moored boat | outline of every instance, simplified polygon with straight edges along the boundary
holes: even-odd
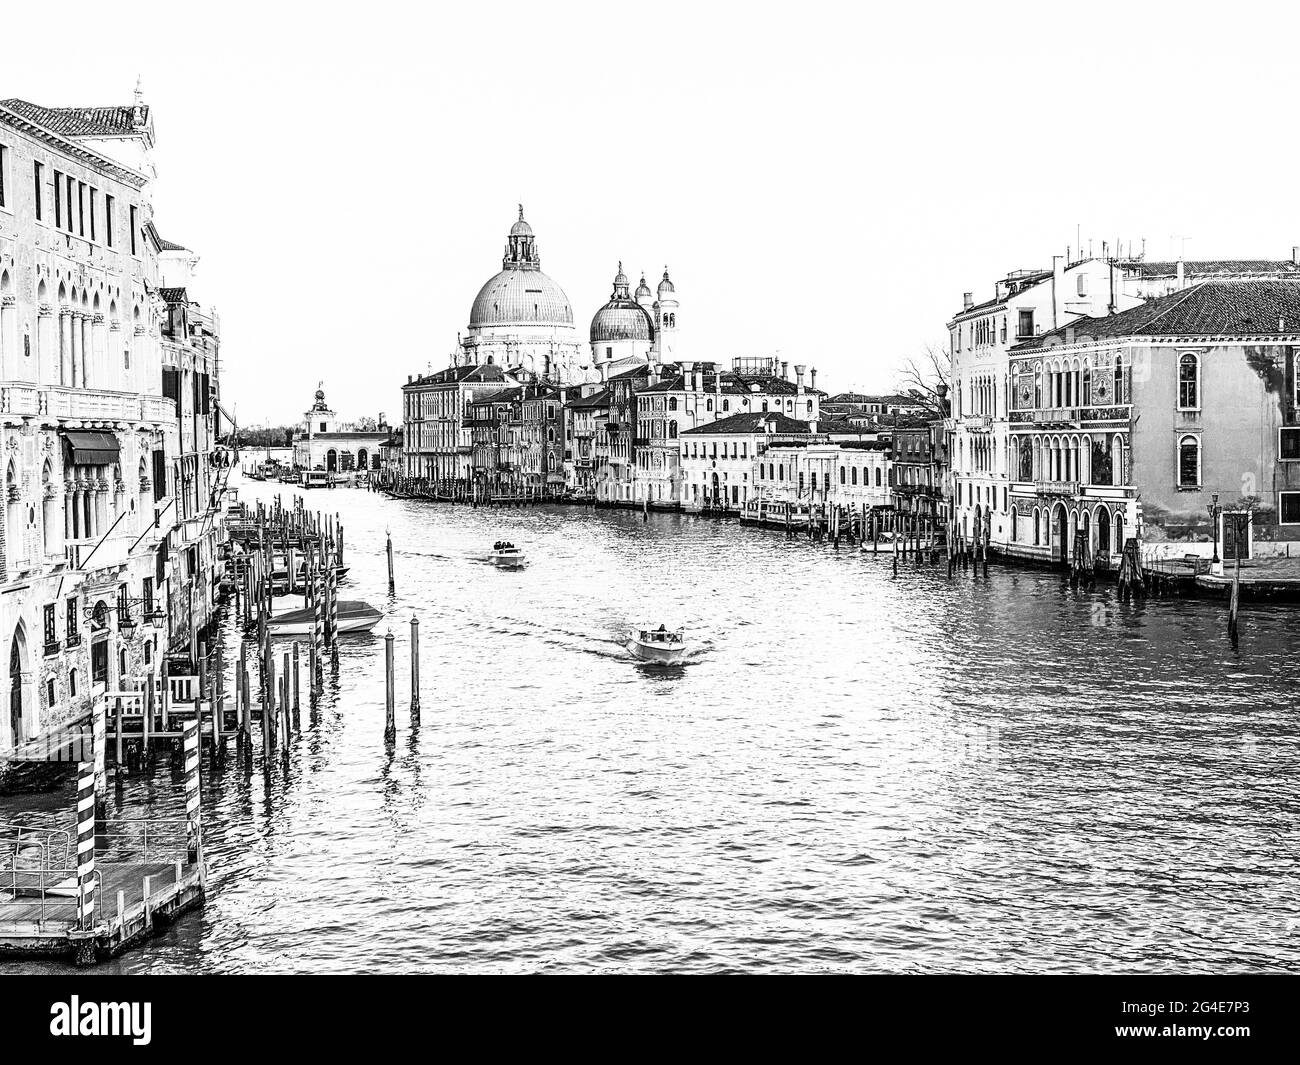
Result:
[[[646,661],[662,664],[679,664],[685,659],[687,648],[684,631],[680,629],[672,630],[661,624],[658,629],[641,629],[633,632],[630,637],[629,646],[633,654]]]
[[[343,634],[369,632],[383,616],[381,611],[362,601],[339,601],[338,606],[338,633]],[[315,615],[314,608],[302,608],[283,612],[268,619],[268,626],[272,635],[278,636],[310,634],[313,630]]]

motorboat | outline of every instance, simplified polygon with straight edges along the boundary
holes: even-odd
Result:
[[[524,553],[510,541],[500,540],[494,543],[491,557],[494,564],[502,568],[520,568],[525,564],[526,560]]]
[[[338,633],[343,634],[369,632],[383,616],[381,611],[362,601],[340,601],[337,605]],[[309,607],[286,611],[268,618],[268,629],[273,636],[304,635],[314,632],[315,607]]]
[[[680,629],[672,630],[661,624],[657,629],[643,629],[634,631],[631,636],[629,645],[633,654],[646,661],[663,664],[680,664],[686,656],[687,648],[684,631]]]

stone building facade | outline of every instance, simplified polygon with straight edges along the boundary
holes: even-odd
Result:
[[[53,109],[13,99],[0,102],[0,431],[4,453],[5,505],[0,514],[0,638],[6,653],[6,711],[0,714],[0,749],[13,757],[46,757],[38,748],[57,747],[87,718],[96,695],[155,681],[168,647],[189,647],[194,630],[210,617],[216,540],[212,418],[217,395],[218,319],[183,292],[196,260],[158,235],[151,204],[154,132],[151,112],[138,94],[130,106]]]

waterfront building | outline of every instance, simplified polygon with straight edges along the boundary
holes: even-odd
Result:
[[[942,483],[937,470],[937,458],[944,432],[942,420],[912,418],[898,421],[889,433],[892,455],[890,483],[893,505],[900,513],[943,518]]]
[[[159,235],[152,214],[154,117],[139,92],[126,106],[49,108],[14,99],[0,101],[0,420],[5,442],[5,506],[0,509],[0,638],[8,652],[8,712],[0,715],[0,749],[21,759],[59,748],[78,732],[103,693],[157,683],[167,650],[190,651],[195,633],[210,618],[219,520],[214,518],[221,485],[212,460],[218,389],[219,319],[189,296],[197,257]]]
[[[609,408],[604,429],[598,428],[593,443],[598,498],[601,502],[630,505],[634,502],[633,487],[634,441],[638,432],[638,393],[659,380],[659,364],[651,363],[630,369],[609,377],[607,382],[610,392]]]
[[[963,307],[948,324],[952,358],[953,511],[958,529],[967,536],[987,536],[995,549],[1002,549],[1011,539],[1008,446],[1009,376],[1008,353],[1012,346],[1086,316],[1101,316],[1138,304],[1140,297],[1125,290],[1121,265],[1112,259],[1092,258],[1067,263],[1065,256],[1054,256],[1051,270],[1014,270],[996,283],[994,298],[975,305],[972,292],[964,293]]]
[[[777,412],[747,412],[728,416],[683,432],[680,440],[681,502],[687,511],[734,511],[744,507],[753,493],[755,465],[772,446],[796,443],[806,446],[815,427]]]
[[[927,406],[915,396],[903,394],[873,395],[848,392],[826,397],[821,403],[821,412],[857,419],[878,419],[898,415],[908,415],[924,413]]]
[[[515,413],[524,387],[516,386],[471,398],[467,406],[466,425],[470,433],[472,453],[472,480],[480,497],[518,494],[522,484],[522,468],[516,460],[516,423],[521,421],[521,412]]]
[[[565,482],[564,467],[563,410],[565,391],[541,385],[530,385],[522,388],[519,399],[522,452],[523,485],[533,494],[548,496],[561,494]]]
[[[335,472],[367,471],[381,468],[380,450],[390,439],[390,430],[382,413],[374,428],[363,428],[341,424],[327,403],[323,388],[317,388],[312,406],[304,414],[304,427],[294,441],[294,466],[299,469]]]
[[[520,206],[519,216],[508,234],[501,270],[484,283],[472,303],[467,333],[460,338],[456,359],[458,369],[493,366],[510,373],[558,384],[581,380],[588,362],[575,327],[572,307],[563,289],[543,271],[536,237]]]
[[[403,476],[405,468],[404,459],[403,430],[400,428],[390,427],[387,439],[379,445],[380,467],[386,482],[390,482],[398,477]]]
[[[676,367],[664,366],[664,378],[648,385],[637,394],[638,424],[642,427],[634,441],[635,498],[648,500],[651,505],[677,507],[683,505],[679,434],[738,413],[780,413],[795,420],[814,421],[819,417],[820,392],[804,388],[804,365],[795,365],[796,382],[788,380],[788,363],[780,363],[780,374],[775,360],[734,359],[732,371],[724,370],[717,363],[682,361]]]
[[[611,389],[607,386],[594,392],[571,399],[565,406],[566,422],[566,479],[569,487],[583,494],[595,492],[598,473],[599,438],[605,436],[610,408]]]
[[[408,476],[467,486],[473,476],[471,429],[465,424],[468,405],[473,399],[521,383],[515,376],[493,362],[480,365],[453,366],[439,372],[418,377],[409,376],[403,388],[403,423],[406,472]]]
[[[890,484],[891,446],[888,440],[830,440],[822,434],[813,434],[805,440],[775,443],[756,461],[753,479],[757,509],[778,507],[788,503],[795,507],[843,506],[859,510],[888,508],[892,502]]]
[[[1136,535],[1148,551],[1180,558],[1185,554],[1230,557],[1285,553],[1300,531],[1300,280],[1207,280],[1112,316],[1087,319],[1022,341],[1011,349],[1012,398],[1009,449],[1014,465],[1010,491],[1013,508],[1007,548],[1013,555],[1063,564],[1075,557],[1076,534],[1081,531],[1093,560],[1114,567],[1126,538]],[[1248,539],[1234,543],[1232,513],[1245,508],[1255,510]],[[1215,500],[1224,510],[1212,519]]]

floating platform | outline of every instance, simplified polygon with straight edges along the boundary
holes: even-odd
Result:
[[[5,875],[0,886],[0,957],[47,957],[64,959],[83,965],[116,955],[149,937],[203,901],[206,877],[199,863],[152,861],[113,863],[97,862],[95,867],[102,880],[97,892],[95,920],[89,929],[80,929],[77,898],[51,895],[48,889],[34,897],[23,893],[23,881],[34,874],[17,872],[15,893],[15,874]]]

